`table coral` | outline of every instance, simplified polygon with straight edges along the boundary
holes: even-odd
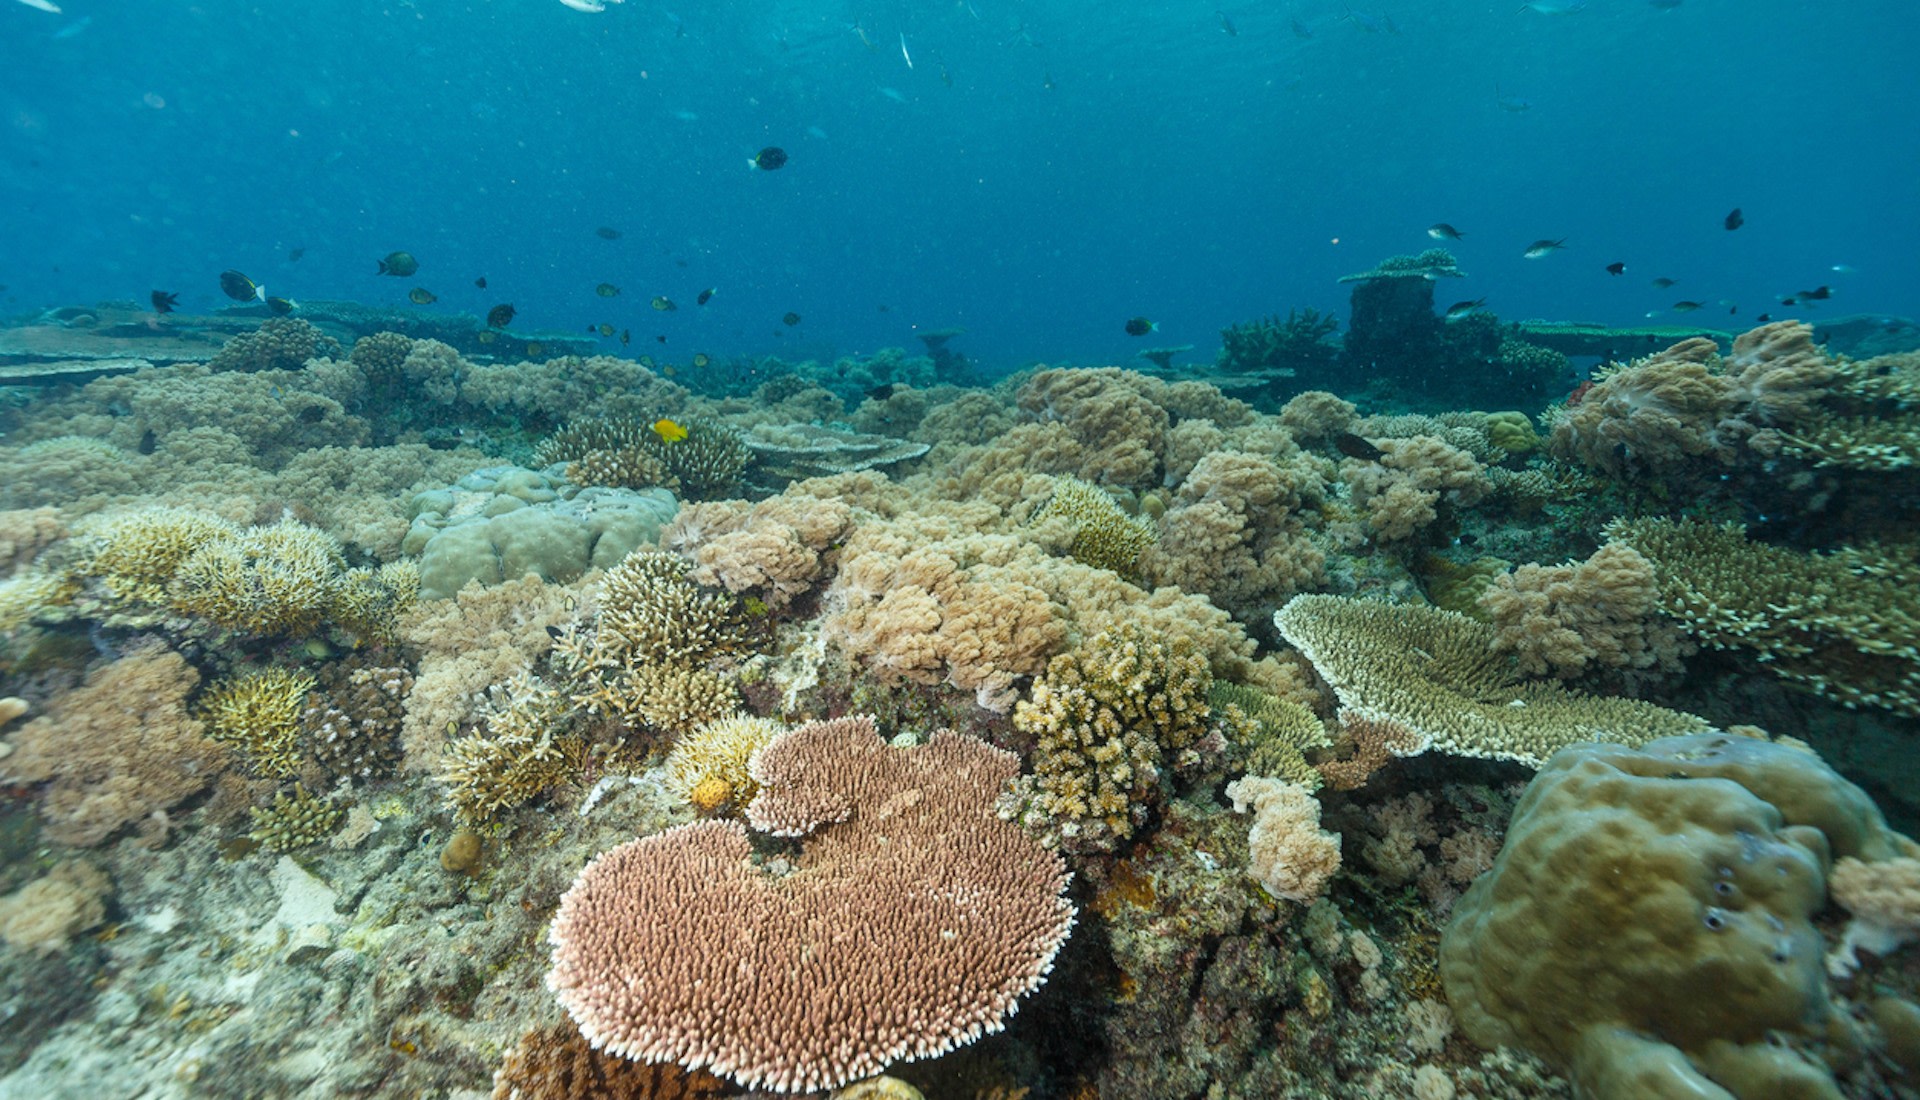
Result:
[[[995,819],[991,804],[1019,766],[1014,755],[942,729],[917,748],[891,749],[868,719],[843,719],[795,728],[761,750],[753,769],[763,788],[747,811],[754,829],[801,839],[799,855],[778,869],[755,860],[747,831],[736,821],[703,821],[630,842],[596,856],[565,894],[548,933],[554,956],[547,984],[596,1049],[636,1059],[666,1060],[723,1074],[744,1085],[785,1091],[827,1089],[877,1073],[892,1062],[938,1055],[1001,1028],[1022,997],[1043,982],[1074,921],[1064,865],[1012,824]]]
[[[1738,525],[1646,518],[1619,521],[1608,527],[1608,536],[1644,554],[1655,566],[1661,608],[1705,646],[1753,651],[1767,669],[1814,693],[1849,706],[1872,705],[1910,716],[1920,715],[1920,654],[1913,641],[1920,636],[1920,548],[1912,544],[1869,545],[1812,554],[1752,541]]]
[[[1639,745],[1658,737],[1706,730],[1705,720],[1638,700],[1597,696],[1566,689],[1556,682],[1523,681],[1495,648],[1495,628],[1456,613],[1412,605],[1395,605],[1331,595],[1298,595],[1275,615],[1275,627],[1305,654],[1357,718],[1404,727],[1412,736],[1410,755],[1432,749],[1459,756],[1511,760],[1537,767],[1561,747],[1593,739]]]
[[[1788,1037],[1833,1043],[1842,1062],[1857,1055],[1861,1041],[1846,1017],[1829,1012],[1820,937],[1810,920],[1826,903],[1828,860],[1834,856],[1876,861],[1914,853],[1913,843],[1891,832],[1866,795],[1803,749],[1721,733],[1663,739],[1644,746],[1584,745],[1566,749],[1546,764],[1522,798],[1493,871],[1474,883],[1459,902],[1441,944],[1441,966],[1450,1002],[1465,1033],[1480,1045],[1524,1048],[1571,1072],[1577,1088],[1594,1098],[1840,1096],[1825,1064],[1798,1054]]]

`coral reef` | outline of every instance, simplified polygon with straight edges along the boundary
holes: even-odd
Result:
[[[83,860],[67,860],[54,865],[47,873],[0,900],[0,939],[14,949],[52,955],[65,949],[73,937],[104,922],[106,915],[105,897],[112,891],[108,875]]]
[[[1368,525],[1380,540],[1406,540],[1438,521],[1441,503],[1457,508],[1475,504],[1491,491],[1492,485],[1479,461],[1471,454],[1436,436],[1419,435],[1380,441],[1381,458],[1376,461],[1348,458],[1341,466],[1355,508],[1364,509]]]
[[[743,502],[694,503],[683,507],[661,535],[660,545],[690,558],[695,567],[689,577],[696,582],[755,598],[776,612],[819,583],[831,567],[830,550],[843,540],[854,524],[853,508],[832,496],[833,482],[797,485],[784,494],[748,506]]]
[[[1248,840],[1250,872],[1273,897],[1302,904],[1313,901],[1322,894],[1341,862],[1341,837],[1320,828],[1320,806],[1308,789],[1283,780],[1250,774],[1229,784],[1225,792],[1237,813],[1254,812]]]
[[[1070,477],[1057,480],[1049,500],[1034,517],[1035,524],[1057,519],[1071,527],[1068,551],[1075,560],[1092,567],[1109,570],[1123,576],[1132,576],[1140,554],[1156,537],[1157,529],[1151,522],[1126,515],[1108,494],[1085,482]]]
[[[663,763],[662,782],[669,792],[708,813],[725,805],[744,808],[760,789],[748,766],[752,756],[786,729],[770,719],[741,715],[703,724],[677,740]]]
[[[723,1082],[709,1074],[697,1071],[689,1072],[673,1065],[635,1061],[594,1049],[569,1021],[527,1031],[512,1050],[508,1052],[494,1076],[493,1100],[715,1100],[727,1094]]]
[[[299,370],[311,359],[336,356],[342,352],[340,344],[307,321],[297,318],[278,317],[264,320],[256,331],[233,336],[209,362],[208,367],[215,371]]]
[[[333,833],[345,815],[345,809],[330,799],[311,795],[302,784],[296,784],[292,791],[277,791],[271,807],[250,809],[254,823],[247,837],[272,852],[290,852],[319,843]]]
[[[1531,563],[1495,576],[1477,600],[1496,630],[1495,649],[1515,655],[1523,675],[1576,677],[1592,669],[1620,668],[1677,670],[1685,649],[1674,625],[1656,617],[1658,589],[1653,564],[1625,543],[1608,543],[1583,562],[1551,567]]]
[[[869,720],[843,719],[790,730],[760,752],[753,771],[763,788],[747,811],[752,826],[776,835],[804,837],[799,855],[780,869],[755,865],[747,832],[738,822],[702,822],[633,841],[595,857],[563,897],[549,935],[555,951],[547,983],[592,1045],[610,1053],[721,1072],[742,1084],[788,1091],[838,1086],[877,1072],[896,1060],[929,1057],[999,1029],[1020,998],[1042,983],[1073,923],[1063,863],[991,813],[991,803],[1019,766],[1015,756],[944,730],[916,749],[890,749]]]
[[[276,666],[244,673],[212,684],[199,704],[209,738],[236,747],[259,774],[276,778],[293,778],[300,758],[301,721],[307,706],[307,695],[317,684],[313,677]]]

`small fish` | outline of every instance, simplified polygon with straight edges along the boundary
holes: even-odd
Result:
[[[696,305],[703,306],[709,303],[716,293],[716,288],[710,287],[701,291],[696,298]]]
[[[913,60],[908,50],[907,40],[906,40],[903,31],[899,36],[901,52],[908,68],[912,70],[914,66]]]
[[[641,366],[648,369],[653,369],[655,366],[655,362],[651,356],[643,354],[638,361]]]
[[[1376,462],[1384,456],[1385,452],[1364,438],[1351,432],[1341,432],[1334,439],[1335,448],[1343,455],[1364,461]]]
[[[655,338],[657,344],[664,345],[669,341],[665,334],[657,334]]]
[[[288,262],[299,262],[303,257],[306,250],[304,247],[295,247],[288,252]]]
[[[222,291],[230,298],[239,301],[266,300],[265,289],[257,284],[246,275],[236,270],[229,269],[221,273],[219,280]]]
[[[409,291],[408,297],[411,302],[417,305],[428,305],[437,302],[437,296],[430,291],[423,287],[415,287]]]
[[[1856,273],[1856,269],[1850,265],[1842,263],[1843,264],[1835,264],[1830,267],[1831,271],[1838,274],[1848,275]]]
[[[783,149],[773,146],[764,148],[748,162],[751,168],[764,171],[774,171],[784,166],[788,160],[788,155]]]
[[[530,342],[525,345],[524,353],[530,357],[541,355],[544,350],[543,345],[537,342]]]
[[[703,369],[711,364],[711,357],[705,353],[701,352],[694,355],[691,360],[691,365],[697,369]]]
[[[670,419],[662,418],[652,424],[651,428],[662,441],[669,444],[685,440],[689,434],[686,428]]]
[[[476,338],[478,342],[484,345],[491,345],[495,340],[495,334],[490,331],[482,331],[477,334]]]
[[[631,341],[630,330],[626,329],[622,329],[620,333],[620,343],[624,346],[629,345]]]
[[[1651,281],[1651,285],[1659,289],[1667,289],[1677,285],[1677,280],[1665,277],[1657,277]]]
[[[1529,259],[1538,259],[1546,256],[1555,251],[1564,249],[1564,239],[1556,240],[1541,239],[1534,242],[1524,250],[1523,257]]]
[[[411,254],[403,251],[396,251],[379,261],[377,274],[399,277],[410,277],[419,271],[419,263]]]
[[[651,300],[651,308],[657,311],[664,312],[675,311],[679,307],[669,298],[661,294]]]
[[[1672,309],[1676,312],[1691,312],[1703,308],[1703,303],[1689,300],[1683,300],[1674,303]]]
[[[489,326],[495,328],[504,328],[511,323],[517,312],[511,303],[494,306],[486,315],[486,319]]]
[[[49,0],[19,0],[25,5],[41,11],[57,14],[61,14],[61,9]]]
[[[1575,14],[1586,9],[1588,5],[1588,0],[1527,0],[1519,10],[1530,10],[1547,15],[1564,15]]]
[[[1436,223],[1427,229],[1427,235],[1431,238],[1438,240],[1460,240],[1464,234],[1448,223]]]
[[[1221,10],[1215,11],[1222,32],[1231,37],[1238,37],[1237,27],[1225,12]]]
[[[615,285],[607,282],[603,282],[595,287],[597,295],[604,298],[609,298],[617,296],[621,293],[621,289]]]
[[[1124,330],[1128,335],[1139,337],[1158,330],[1160,324],[1143,316],[1137,316],[1125,321]]]
[[[1797,304],[1797,300],[1793,297],[1788,296],[1780,299],[1781,304],[1785,306],[1793,306]]]
[[[149,296],[156,313],[165,314],[173,312],[177,304],[178,293],[172,293],[154,289]]]
[[[1460,534],[1456,540],[1459,545],[1467,547],[1471,547],[1477,544],[1479,540],[1479,537],[1469,532]]]
[[[781,319],[783,324],[789,327],[800,325],[802,319],[801,315],[796,312],[789,311],[783,315]]]
[[[866,395],[869,399],[882,403],[904,388],[900,383],[889,383],[872,387],[866,391]]]
[[[290,299],[282,297],[269,297],[264,300],[270,311],[277,315],[287,315],[298,307],[298,303]]]
[[[1531,101],[1512,93],[1504,93],[1496,81],[1496,103],[1501,109],[1510,113],[1522,113],[1531,109],[1532,105]]]
[[[1798,296],[1801,301],[1811,301],[1826,300],[1830,298],[1832,294],[1830,287],[1822,285],[1814,290],[1809,291],[1805,290],[1798,292]]]
[[[615,228],[607,226],[602,226],[595,229],[595,234],[602,239],[610,241],[620,239],[622,235],[621,231]]]
[[[1723,221],[1724,228],[1729,231],[1737,230],[1745,224],[1745,220],[1742,209],[1736,207],[1726,215]]]
[[[1771,314],[1768,312],[1763,312],[1755,318],[1756,321],[1763,324],[1771,321]]]
[[[1459,321],[1481,309],[1485,304],[1487,299],[1484,297],[1480,299],[1458,302],[1448,307],[1445,313],[1445,320],[1449,322]]]
[[[1610,275],[1618,276],[1624,273],[1626,266],[1623,262],[1615,262],[1607,265],[1605,269]]]
[[[1310,39],[1314,37],[1312,29],[1296,17],[1290,20],[1292,33],[1297,37],[1303,39]]]
[[[661,373],[668,378],[673,378],[677,376],[679,370],[672,364],[666,364],[661,367]]]
[[[595,330],[603,337],[612,337],[616,331],[613,325],[606,323],[600,323]]]
[[[474,279],[473,284],[477,289],[487,289],[487,280],[485,276],[479,276]]]

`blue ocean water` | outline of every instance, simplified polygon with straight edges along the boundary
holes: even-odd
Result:
[[[674,345],[803,357],[912,344],[915,329],[963,326],[975,360],[1126,361],[1128,316],[1158,321],[1154,342],[1217,345],[1218,329],[1295,305],[1345,313],[1336,278],[1418,249],[1433,222],[1461,228],[1459,295],[1509,317],[1676,321],[1678,300],[1703,302],[1736,330],[1761,311],[1810,317],[1914,310],[1920,300],[1920,18],[1901,0],[1596,0],[1555,16],[1508,1],[1368,0],[1363,6],[969,0],[668,6],[635,0],[590,15],[552,0],[68,1],[58,14],[0,1],[0,310],[182,293],[182,309],[221,305],[217,272],[237,267],[277,294],[403,305],[415,285],[440,301],[430,308],[479,312],[510,300],[520,328],[577,331],[603,321]],[[414,280],[376,277],[376,260],[396,248],[420,259]],[[1834,287],[1817,315],[1776,302],[1800,289]],[[790,152],[775,173],[748,167],[764,145]],[[1568,247],[1537,262],[1521,249],[1541,237]],[[671,314],[649,309],[655,294],[681,305]],[[1721,220],[1735,206],[1747,223],[1735,232]]]

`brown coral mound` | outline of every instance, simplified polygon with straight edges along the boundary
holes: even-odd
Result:
[[[1405,438],[1383,440],[1380,445],[1383,455],[1377,462],[1349,459],[1343,463],[1343,475],[1350,488],[1355,506],[1365,510],[1369,526],[1381,540],[1405,539],[1436,521],[1441,502],[1467,507],[1479,502],[1493,488],[1484,468],[1472,454],[1435,435],[1416,435]]]
[[[228,750],[203,735],[201,724],[190,716],[185,701],[200,679],[179,653],[154,645],[140,648],[90,673],[83,685],[51,701],[46,714],[27,723],[11,738],[14,752],[0,763],[9,781],[52,782],[42,807],[49,837],[61,843],[85,847],[99,844],[123,825],[168,808],[207,787],[228,764]]]
[[[563,898],[549,934],[555,952],[548,983],[593,1046],[609,1053],[712,1069],[748,1086],[793,1091],[834,1087],[878,1072],[896,1060],[933,1056],[1000,1029],[1020,998],[1042,983],[1074,920],[1064,864],[990,809],[1018,768],[1017,757],[943,729],[917,749],[890,749],[869,719],[840,719],[791,730],[760,752],[754,772],[764,788],[748,810],[753,825],[780,835],[809,837],[791,866],[757,866],[745,828],[733,821],[686,825],[615,848],[592,860]]]
[[[687,1072],[676,1066],[638,1062],[594,1050],[570,1023],[565,1022],[527,1032],[495,1073],[493,1100],[705,1100],[726,1094],[723,1082],[704,1072]]]

